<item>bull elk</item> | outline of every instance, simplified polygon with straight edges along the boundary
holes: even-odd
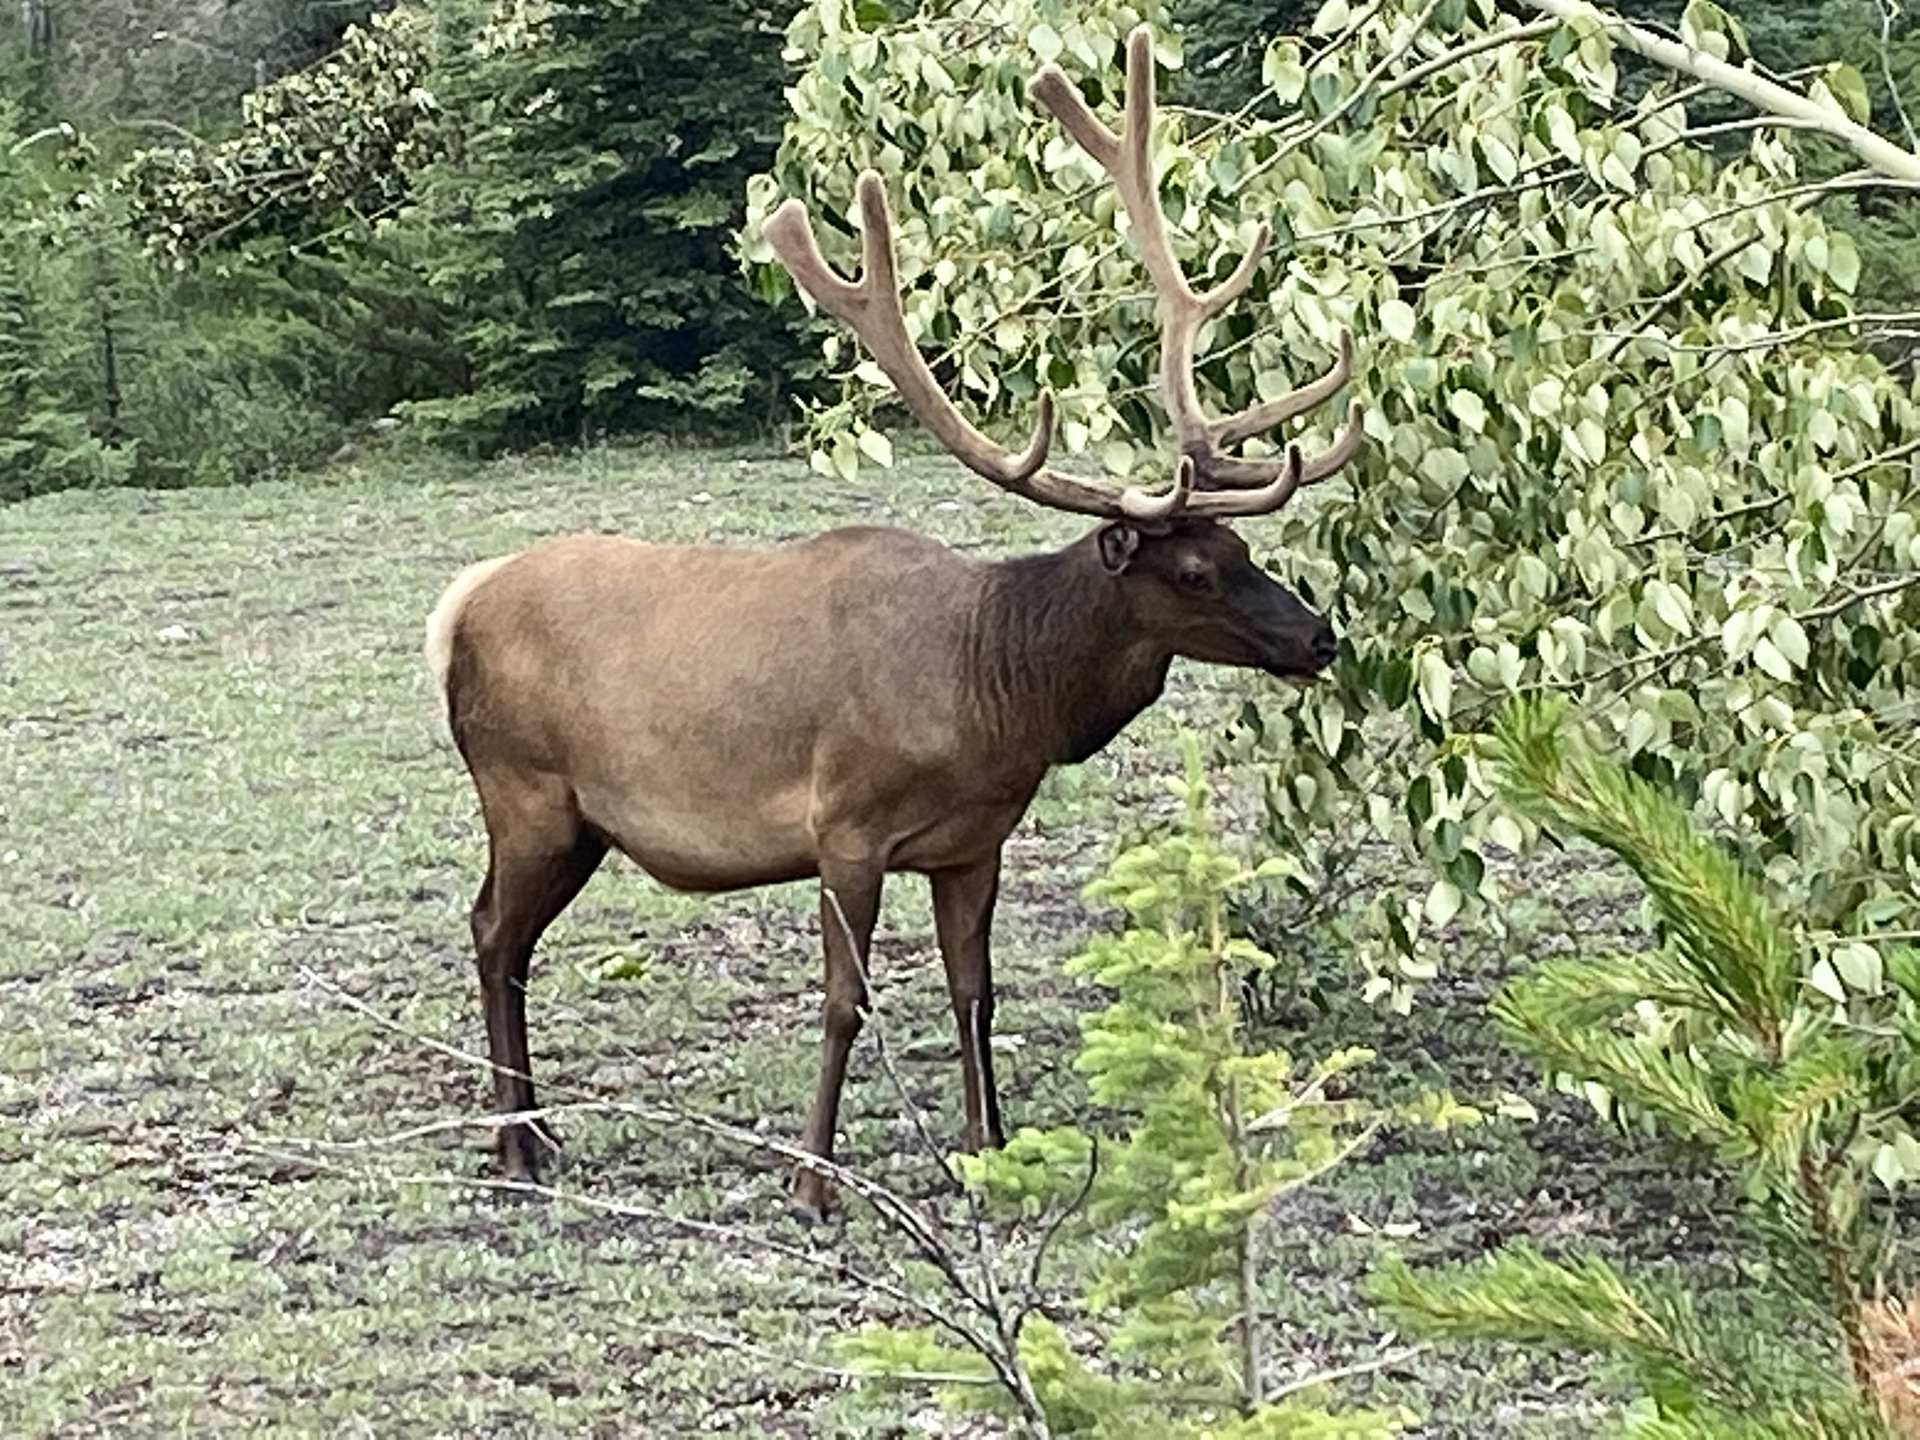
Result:
[[[822,1065],[802,1147],[830,1159],[844,1074],[866,1003],[865,958],[886,873],[926,875],[962,1059],[966,1145],[999,1145],[1003,1132],[992,1073],[989,935],[1004,843],[1051,766],[1088,759],[1157,697],[1176,655],[1301,678],[1326,668],[1337,650],[1331,626],[1261,569],[1223,519],[1266,514],[1355,455],[1363,437],[1358,403],[1326,454],[1249,458],[1232,453],[1245,441],[1328,399],[1349,376],[1348,339],[1329,373],[1293,393],[1216,420],[1203,413],[1192,371],[1200,328],[1248,286],[1268,238],[1264,230],[1224,284],[1196,294],[1175,259],[1150,162],[1152,39],[1143,27],[1129,39],[1125,110],[1117,133],[1101,122],[1058,68],[1042,68],[1029,91],[1111,175],[1158,299],[1164,400],[1182,455],[1163,490],[1112,485],[1048,468],[1054,401],[1043,394],[1032,438],[1017,455],[996,445],[957,411],[909,337],[896,284],[889,209],[877,174],[858,178],[864,257],[858,282],[842,279],[821,256],[804,205],[790,198],[766,223],[768,241],[800,287],[862,340],[911,413],[975,474],[1041,505],[1099,518],[1098,528],[1062,550],[992,563],[964,557],[920,535],[879,527],[844,528],[775,549],[658,545],[598,534],[562,538],[470,567],[451,582],[427,623],[427,651],[485,819],[490,863],[471,915],[507,1178],[536,1181],[548,1136],[533,1123],[524,987],[535,942],[614,847],[667,886],[705,893],[818,877],[825,955]],[[824,1175],[803,1165],[795,1175],[794,1202],[818,1214],[831,1200]]]

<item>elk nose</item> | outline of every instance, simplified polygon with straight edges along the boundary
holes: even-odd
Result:
[[[1338,646],[1337,638],[1332,626],[1323,622],[1316,631],[1310,643],[1310,652],[1316,668],[1323,669],[1331,664],[1337,656]]]

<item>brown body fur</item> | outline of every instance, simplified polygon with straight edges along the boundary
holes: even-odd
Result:
[[[1159,694],[1174,654],[1305,675],[1332,658],[1327,625],[1256,567],[1226,527],[1198,520],[1151,535],[1123,522],[1105,526],[1060,552],[993,564],[967,559],[923,537],[890,529],[849,528],[776,549],[651,545],[612,536],[573,536],[474,568],[455,580],[429,623],[428,653],[445,689],[451,729],[476,783],[490,839],[490,866],[473,917],[500,1111],[532,1109],[524,1015],[526,968],[535,941],[613,847],[679,890],[716,891],[819,876],[827,968],[823,1076],[802,1143],[828,1158],[847,1053],[865,1004],[864,959],[885,872],[928,874],[962,1051],[969,1144],[998,1143],[1001,1131],[990,1068],[991,986],[987,942],[1002,846],[1049,767],[1093,754]],[[509,1176],[537,1177],[539,1131],[511,1121],[500,1138]],[[810,1171],[796,1182],[803,1205],[824,1210],[827,1187]]]

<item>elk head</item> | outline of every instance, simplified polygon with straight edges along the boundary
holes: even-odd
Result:
[[[1210,663],[1258,669],[1283,678],[1315,675],[1334,660],[1338,646],[1332,626],[1254,561],[1244,540],[1225,525],[1209,519],[1181,518],[1159,526],[1119,520],[1103,526],[1092,538],[1107,572],[1114,576],[1134,632],[1159,636],[1171,653]]]
[[[1124,584],[1128,601],[1150,633],[1166,635],[1174,653],[1286,675],[1314,674],[1332,661],[1336,644],[1328,623],[1253,563],[1243,542],[1219,521],[1274,512],[1300,488],[1340,469],[1363,443],[1363,408],[1355,401],[1332,447],[1309,460],[1291,443],[1279,457],[1245,458],[1237,447],[1331,398],[1350,377],[1352,340],[1342,332],[1335,363],[1325,374],[1292,392],[1216,419],[1201,407],[1193,370],[1199,331],[1249,286],[1271,237],[1265,223],[1229,277],[1211,291],[1195,292],[1175,257],[1149,156],[1153,103],[1152,32],[1143,24],[1129,35],[1125,110],[1117,133],[1098,120],[1064,72],[1049,64],[1035,74],[1028,91],[1108,173],[1119,194],[1156,297],[1161,333],[1160,390],[1181,455],[1165,490],[1115,486],[1047,466],[1056,417],[1053,395],[1043,390],[1031,439],[1019,453],[1006,450],[970,424],[945,393],[908,334],[899,296],[890,211],[879,174],[865,170],[855,184],[863,225],[863,261],[857,282],[840,277],[822,257],[803,203],[790,198],[766,221],[765,234],[784,267],[814,301],[848,325],[864,343],[911,413],[971,470],[1006,490],[1052,508],[1102,517],[1109,522],[1093,538],[1106,571]]]

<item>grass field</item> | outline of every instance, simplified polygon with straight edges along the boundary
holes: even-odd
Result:
[[[1002,554],[1076,533],[928,460],[848,486],[763,455],[612,452],[456,473],[399,464],[238,491],[65,494],[0,511],[0,1344],[0,1432],[8,1436],[979,1435],[921,1401],[860,1396],[833,1369],[830,1339],[887,1308],[854,1274],[887,1272],[896,1247],[865,1213],[810,1231],[785,1213],[778,1160],[680,1126],[587,1108],[569,1118],[556,1182],[580,1202],[508,1203],[490,1191],[483,1114],[482,1032],[464,921],[484,852],[468,781],[442,730],[417,653],[421,619],[461,564],[570,528],[621,529],[650,536],[779,539],[850,521],[904,521],[968,549]],[[805,886],[695,901],[610,864],[551,933],[535,968],[530,1031],[546,1098],[664,1101],[781,1139],[796,1134],[815,1075],[818,958]],[[1397,1343],[1353,1295],[1387,1225],[1418,1222],[1417,1254],[1468,1257],[1516,1233],[1736,1279],[1725,1196],[1674,1156],[1606,1139],[1579,1110],[1531,1088],[1543,1120],[1383,1144],[1280,1215],[1269,1287],[1298,1369],[1366,1360]],[[1057,1123],[1083,1103],[1070,1068],[1075,1017],[1098,1004],[1058,975],[1058,961],[1103,917],[1078,898],[1118,842],[1166,815],[1175,725],[1219,726],[1251,681],[1184,668],[1169,699],[1090,766],[1056,776],[1013,841],[998,930],[1004,1089],[1012,1122]],[[1597,1433],[1603,1389],[1585,1370],[1508,1353],[1429,1352],[1354,1380],[1351,1399],[1412,1405],[1433,1437],[1567,1437]],[[1380,1047],[1379,1085],[1448,1081],[1466,1098],[1532,1083],[1491,1041],[1479,1011],[1498,961],[1469,949],[1410,1021],[1347,1005],[1285,1017],[1299,1054],[1357,1041]],[[876,943],[877,1009],[906,1090],[957,1135],[957,1073],[923,894],[896,880]],[[865,1036],[844,1109],[846,1160],[909,1193],[933,1192],[898,1090],[880,1074]],[[1606,875],[1570,866],[1545,877],[1587,930],[1617,930],[1632,915]]]

